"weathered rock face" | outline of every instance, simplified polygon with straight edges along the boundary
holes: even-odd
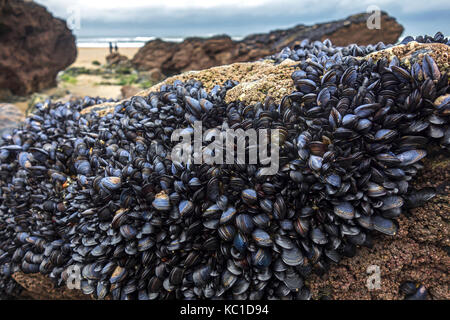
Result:
[[[8,88],[13,94],[22,95],[31,93],[56,85],[56,74],[74,62],[77,54],[75,39],[63,20],[55,18],[43,7],[35,3],[16,0],[0,0],[0,88]]]
[[[229,36],[218,36],[210,38],[189,38],[180,43],[166,42],[159,39],[148,42],[133,58],[133,64],[141,70],[149,70],[158,67],[164,74],[169,75],[190,70],[198,70],[236,62],[253,61],[275,53],[285,47],[294,45],[303,39],[308,38],[312,40],[323,40],[328,38],[335,44],[341,46],[357,42],[361,45],[375,44],[381,41],[387,44],[396,42],[403,31],[403,27],[393,18],[384,13],[381,16],[381,29],[368,29],[366,23],[368,14],[359,14],[351,16],[345,19],[311,26],[299,25],[290,29],[273,31],[269,33],[251,35],[240,41],[233,41]]]

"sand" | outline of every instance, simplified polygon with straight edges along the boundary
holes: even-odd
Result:
[[[78,55],[76,60],[71,67],[78,67],[93,68],[97,68],[91,63],[96,60],[102,64],[106,63],[105,57],[109,54],[109,48],[78,48]],[[136,54],[139,48],[119,48],[119,53],[126,56],[130,59]]]

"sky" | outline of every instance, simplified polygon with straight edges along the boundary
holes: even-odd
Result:
[[[45,6],[56,16],[71,21],[75,26],[74,33],[79,37],[99,37],[103,36],[128,37],[142,36],[171,37],[206,36],[225,34],[232,36],[244,36],[254,33],[261,33],[276,29],[284,29],[300,24],[306,25],[344,18],[355,13],[365,12],[369,6],[375,5],[397,19],[405,28],[403,35],[435,34],[438,30],[450,36],[450,0],[421,0],[395,1],[383,0],[379,1],[367,0],[221,0],[98,0],[36,0],[34,1]]]

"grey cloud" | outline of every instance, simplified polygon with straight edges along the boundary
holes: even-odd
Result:
[[[162,7],[138,7],[116,10],[112,8],[105,8],[100,11],[96,11],[90,8],[81,8],[81,29],[76,31],[77,36],[134,36],[138,34],[145,36],[205,36],[225,33],[237,36],[242,36],[257,32],[266,32],[270,30],[290,27],[301,23],[310,24],[338,19],[366,10],[368,2],[362,3],[355,1],[341,4],[337,1],[324,0],[303,2],[284,0],[250,8],[229,7],[221,5],[213,8],[205,9],[183,7],[175,10]],[[386,11],[404,25],[406,30],[405,34],[411,34],[415,35],[425,33],[434,34],[438,29],[449,35],[448,17],[450,12],[450,5],[443,1],[441,5],[424,10],[423,0],[410,0],[411,10],[398,2],[379,1],[380,8]],[[62,5],[60,1],[50,0],[39,0],[40,3],[49,5],[50,10],[64,18],[67,13],[67,7],[71,5],[77,1],[69,1]],[[414,12],[414,6],[417,2],[418,9]],[[350,7],[347,3],[353,3]]]

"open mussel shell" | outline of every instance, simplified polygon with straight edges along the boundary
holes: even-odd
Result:
[[[332,186],[336,188],[340,188],[341,186],[341,177],[339,175],[335,174],[329,174],[325,177],[325,181]]]
[[[407,151],[397,155],[397,157],[400,161],[400,165],[403,166],[408,166],[415,163],[419,161],[427,155],[425,154],[427,154],[425,150],[411,150]]]
[[[380,197],[386,195],[387,193],[386,189],[382,186],[372,182],[369,182],[366,184],[367,188],[367,192],[368,196],[373,197]]]

